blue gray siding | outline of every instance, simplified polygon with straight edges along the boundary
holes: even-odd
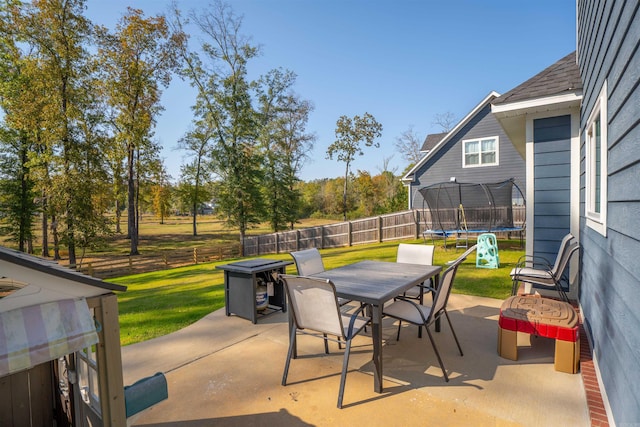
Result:
[[[581,138],[581,234],[582,254],[580,299],[588,330],[591,335],[600,373],[616,425],[637,425],[640,421],[640,186],[640,24],[640,1],[595,1],[587,0],[578,2],[578,61],[584,88],[581,129],[584,136],[586,122],[602,87],[607,81],[608,173],[607,232],[606,237],[587,227],[584,215],[584,137]]]
[[[553,263],[559,248],[561,240],[570,230],[570,182],[571,160],[571,119],[569,115],[534,120],[534,201],[534,240],[533,247],[534,255],[545,258]]]
[[[482,109],[430,159],[416,171],[414,181],[411,187],[412,206],[420,210],[423,206],[423,200],[417,189],[433,184],[448,181],[455,176],[458,182],[479,183],[499,182],[514,177],[517,185],[524,192],[526,187],[525,182],[525,162],[513,145],[499,123],[491,113],[491,107],[489,104]],[[498,136],[499,142],[499,165],[470,168],[462,168],[463,145],[462,140]]]

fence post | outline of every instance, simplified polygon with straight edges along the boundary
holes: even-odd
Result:
[[[351,247],[352,245],[352,224],[350,220],[347,224],[348,224],[348,228],[347,226],[348,232],[348,246]]]
[[[197,253],[197,249],[198,248],[194,247],[193,252],[193,256],[194,264],[198,264]]]
[[[91,276],[93,276],[93,272],[92,263],[90,262],[88,263],[87,264],[88,270],[88,274]]]
[[[415,222],[415,238],[417,239],[420,237],[419,234],[420,214],[420,211],[416,210],[414,210],[414,215],[413,215]]]
[[[129,268],[129,272],[132,273],[133,271],[132,262],[132,258],[130,254],[128,260]]]
[[[321,226],[320,235],[320,249],[324,249],[324,243],[325,229],[324,225]]]
[[[168,258],[166,254],[167,253],[163,253],[163,255],[162,256],[165,267],[165,268],[169,268],[168,262]]]
[[[279,248],[279,234],[278,232],[274,233],[276,234],[275,238],[276,254],[278,254],[280,253]]]
[[[383,233],[383,226],[382,228],[383,223],[382,216],[378,216],[378,241],[380,244],[383,240],[383,236],[382,231]]]

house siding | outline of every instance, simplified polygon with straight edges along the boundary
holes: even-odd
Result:
[[[570,230],[571,206],[570,202],[571,178],[571,116],[565,115],[556,117],[537,119],[533,121],[534,137],[534,217],[534,235],[533,248],[534,256],[542,257],[553,263],[556,257],[562,239]]]
[[[578,62],[584,86],[584,96],[581,117],[581,219],[580,224],[582,252],[580,302],[586,325],[591,337],[600,377],[605,391],[611,416],[616,425],[637,425],[640,421],[640,364],[638,360],[640,345],[640,263],[637,258],[640,251],[640,184],[640,88],[640,3],[635,1],[622,2],[579,1],[577,5],[578,21]],[[608,192],[606,237],[588,227],[585,218],[585,144],[585,125],[605,81],[607,85],[608,172]]]
[[[525,192],[525,163],[496,119],[491,112],[491,108],[489,104],[482,109],[461,129],[423,165],[415,172],[410,194],[411,206],[417,209],[422,209],[424,205],[422,197],[418,192],[419,188],[442,182],[447,182],[454,176],[458,182],[479,183],[485,183],[498,182],[512,178],[521,190]],[[499,165],[491,166],[463,168],[463,140],[493,136],[498,136],[499,142]]]

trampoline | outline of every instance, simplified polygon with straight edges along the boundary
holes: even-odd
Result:
[[[525,224],[525,219],[514,224],[513,207],[514,194],[520,196],[524,202],[524,195],[513,179],[495,183],[461,183],[453,181],[434,184],[417,190],[423,196],[423,211],[428,211],[430,215],[422,215],[425,222],[425,230],[423,234],[425,241],[430,236],[435,245],[435,238],[442,238],[446,247],[448,238],[455,237],[456,243],[456,248],[468,248],[469,235],[475,235],[485,233],[520,233],[521,246]]]

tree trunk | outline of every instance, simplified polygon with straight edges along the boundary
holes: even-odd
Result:
[[[346,163],[345,178],[343,190],[343,216],[345,222],[347,219],[347,184],[348,180],[349,162]]]
[[[42,236],[42,257],[50,257],[48,243],[48,200],[46,195],[43,195],[42,200],[42,220],[41,224]]]
[[[192,222],[193,228],[193,236],[197,236],[197,205],[195,202],[193,205],[193,218]]]
[[[138,248],[137,213],[135,183],[134,150],[131,146],[129,149],[128,162],[128,236],[130,240],[130,255],[139,255]]]
[[[52,215],[51,228],[53,240],[54,248],[54,260],[59,260],[61,259],[59,249],[59,238],[57,228],[57,220],[55,215]]]
[[[118,199],[116,199],[115,210],[117,211],[115,212],[116,218],[116,233],[120,234],[121,232],[121,223],[120,225],[121,220],[122,212],[121,214],[120,204]]]

